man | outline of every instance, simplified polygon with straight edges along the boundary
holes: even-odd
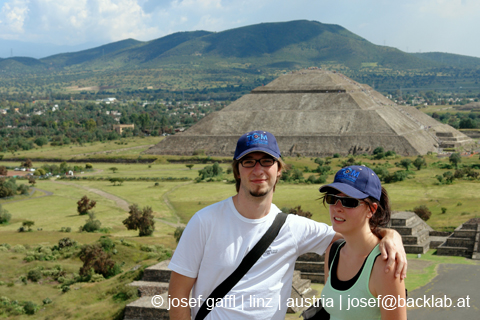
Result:
[[[205,301],[212,291],[235,270],[245,256],[259,240],[271,225],[275,217],[281,211],[272,202],[275,186],[285,166],[275,138],[271,133],[263,131],[253,131],[244,135],[238,140],[232,165],[236,182],[237,195],[202,209],[193,216],[185,229],[169,266],[172,271],[169,289],[170,299],[188,299],[193,287],[192,296],[197,303],[170,308],[170,319],[175,320],[194,319],[200,307],[198,299]],[[307,252],[323,254],[330,243],[342,237],[325,224],[294,215],[289,215],[278,235],[264,254],[227,295],[224,303],[217,305],[205,319],[284,319],[287,308],[287,300],[290,296],[294,267],[297,257]],[[388,269],[392,267],[398,253],[396,275],[404,278],[406,273],[406,260],[400,236],[394,231],[384,230],[382,235],[388,239],[387,243],[389,258]],[[386,252],[383,248],[383,256],[386,260]]]

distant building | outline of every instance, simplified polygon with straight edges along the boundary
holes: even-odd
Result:
[[[117,133],[122,134],[123,130],[131,128],[133,131],[134,127],[134,124],[120,124],[118,125],[113,125],[113,131],[114,129]]]

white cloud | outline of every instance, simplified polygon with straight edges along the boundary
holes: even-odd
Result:
[[[417,7],[419,11],[427,15],[434,16],[438,18],[449,19],[463,19],[470,16],[474,15],[478,17],[478,13],[480,9],[480,2],[475,0],[474,1],[460,0],[425,0],[421,1],[418,1],[411,6],[413,7]]]
[[[24,23],[26,18],[29,11],[28,5],[28,1],[22,0],[14,0],[3,5],[0,12],[0,34],[3,34],[4,38],[14,38],[18,34],[23,34],[25,30],[24,29]]]
[[[60,1],[44,0],[35,0],[25,1],[13,0],[5,3],[2,9],[2,21],[10,19],[1,24],[2,30],[10,30],[12,34],[25,34],[28,40],[41,39],[45,42],[60,44],[72,44],[90,41],[113,41],[130,38],[149,40],[156,36],[159,32],[158,28],[152,23],[152,16],[144,12],[137,0],[64,0]]]
[[[73,45],[87,42],[104,43],[130,38],[141,40],[152,40],[175,32],[199,30],[220,31],[263,22],[274,22],[304,19],[340,25],[374,43],[395,46],[403,50],[409,47],[409,51],[440,51],[480,56],[480,48],[475,42],[479,35],[480,25],[480,0],[405,0],[401,1],[381,0],[203,0],[0,0],[0,38],[67,45]]]

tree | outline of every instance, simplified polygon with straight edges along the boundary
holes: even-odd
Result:
[[[110,170],[112,171],[112,173],[116,173],[117,170],[118,172],[118,168],[116,167],[112,167],[107,170]]]
[[[48,139],[46,137],[42,136],[37,138],[34,140],[34,143],[41,147],[44,147],[42,146],[48,144]]]
[[[409,159],[402,159],[400,162],[400,166],[404,167],[408,172],[409,167],[412,163],[413,162]]]
[[[22,224],[23,227],[26,228],[24,227],[28,228],[28,231],[31,231],[31,227],[35,224],[34,221],[26,220],[28,221],[24,221]]]
[[[32,176],[29,176],[28,178],[28,182],[30,183],[32,187],[34,187],[36,183],[36,179]]]
[[[128,230],[139,230],[139,236],[147,236],[152,234],[155,229],[154,225],[155,223],[153,219],[153,212],[151,207],[144,207],[141,211],[137,204],[129,205],[130,212],[129,210],[129,217],[122,222]]]
[[[415,207],[413,211],[423,220],[426,221],[430,218],[432,213],[431,212],[425,205],[421,205],[417,207]]]
[[[85,194],[77,203],[77,210],[80,216],[81,215],[85,215],[89,213],[89,209],[90,210],[96,205],[96,201],[92,200],[90,200]]]
[[[413,165],[418,169],[416,170],[420,170],[421,168],[426,166],[426,162],[424,158],[422,156],[418,156],[413,162]]]
[[[85,124],[85,128],[89,131],[94,131],[96,129],[97,125],[97,124],[94,119],[89,119]]]
[[[185,164],[187,165],[185,166],[191,170],[194,165],[195,164]]]
[[[120,178],[110,178],[109,180],[112,184],[113,182],[114,187],[116,184],[117,182],[119,186],[120,185],[124,182],[124,179]]]
[[[458,169],[458,165],[461,161],[461,158],[460,153],[452,153],[449,158],[449,162],[454,165],[456,169]]]
[[[33,164],[31,160],[29,159],[28,159],[20,165],[23,167],[30,168],[32,168]]]

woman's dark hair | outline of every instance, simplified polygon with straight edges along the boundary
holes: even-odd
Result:
[[[391,214],[391,210],[389,198],[388,194],[385,188],[382,187],[380,201],[372,197],[362,199],[370,208],[373,214],[369,221],[370,229],[377,237],[381,238],[379,231],[379,227],[386,227],[390,220]],[[325,196],[327,194],[337,194],[341,192],[337,190],[329,187],[323,197],[322,201],[324,206],[326,207]],[[375,202],[377,205],[377,209],[375,212],[373,205]]]
[[[370,227],[372,231],[377,237],[381,238],[379,231],[379,227],[386,227],[390,220],[391,214],[391,210],[389,198],[388,194],[385,188],[382,187],[382,189],[380,201],[372,197],[370,197],[363,199],[370,208],[373,214],[369,221]],[[377,203],[377,209],[375,212],[372,204]]]

